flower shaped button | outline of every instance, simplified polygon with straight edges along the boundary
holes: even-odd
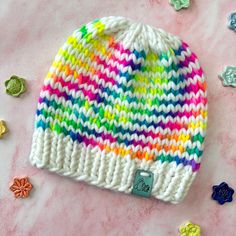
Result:
[[[188,222],[183,223],[185,224],[180,225],[179,230],[181,236],[201,236],[201,230],[199,225],[195,224],[191,223],[193,222],[188,221]]]
[[[173,7],[174,5],[175,10],[177,10],[177,11],[183,8],[188,8],[190,5],[190,0],[169,0],[169,2]]]
[[[219,185],[217,185],[213,186],[213,188],[212,199],[217,200],[219,204],[223,205],[226,202],[232,202],[233,198],[234,190],[228,186],[228,184],[224,182],[223,182]]]
[[[231,13],[229,17],[228,23],[228,27],[236,32],[236,12],[232,13]]]
[[[2,120],[0,120],[0,137],[1,139],[6,132],[7,134],[8,128],[7,130],[6,122]]]
[[[28,197],[30,192],[33,187],[31,183],[29,181],[27,177],[23,177],[25,178],[14,178],[14,180],[11,186],[10,185],[10,189],[14,194],[16,198],[26,198]]]
[[[236,67],[230,66],[226,66],[224,69],[223,73],[220,75],[219,76],[222,81],[223,85],[225,86],[229,86],[236,87]]]
[[[5,81],[6,93],[12,96],[17,97],[19,96],[26,91],[26,84],[24,79],[17,76],[13,75],[9,80]]]

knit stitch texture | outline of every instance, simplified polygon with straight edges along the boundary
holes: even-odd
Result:
[[[93,21],[74,31],[59,51],[44,81],[38,104],[30,159],[31,163],[39,168],[45,168],[65,176],[69,176],[76,180],[80,180],[97,186],[127,193],[131,193],[133,186],[134,176],[137,169],[153,172],[154,178],[151,196],[166,201],[177,203],[183,200],[200,166],[207,121],[207,103],[206,84],[204,76],[196,55],[192,53],[188,45],[177,37],[158,29],[120,17],[105,17]]]

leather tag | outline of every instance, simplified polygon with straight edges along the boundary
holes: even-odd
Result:
[[[134,181],[133,185],[132,194],[137,195],[143,197],[150,197],[153,185],[153,173],[149,171],[146,171],[138,169],[135,173]]]

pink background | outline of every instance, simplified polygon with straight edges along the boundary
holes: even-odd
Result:
[[[236,236],[235,224],[236,220],[236,201],[221,206],[211,199],[212,185],[225,181],[236,190],[236,89],[223,87],[217,76],[223,69],[225,65],[236,65],[236,33],[227,28],[227,17],[229,13],[236,10],[236,0],[193,0],[190,9],[177,12],[169,5],[167,0],[82,0],[78,1],[46,0],[29,1],[23,0],[1,0],[0,7],[0,118],[5,120],[8,124],[10,131],[0,142],[0,236],[15,236],[30,235],[39,236],[104,235],[156,235],[160,236],[173,235],[178,235],[178,226],[186,220],[190,220],[201,225],[202,235],[213,236]],[[28,160],[33,129],[33,123],[37,100],[42,82],[57,51],[72,31],[92,19],[110,15],[123,15],[166,30],[178,35],[189,44],[192,49],[198,56],[207,77],[209,101],[209,119],[205,150],[201,169],[184,202],[178,205],[172,205],[152,199],[144,199],[100,189],[31,167]],[[29,176],[34,188],[30,198],[23,200],[15,199],[13,195],[9,190],[9,184],[14,176]],[[27,78],[28,92],[18,99],[9,96],[4,93],[4,81],[14,74]]]

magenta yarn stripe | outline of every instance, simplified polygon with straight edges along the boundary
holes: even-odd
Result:
[[[50,84],[46,85],[43,86],[42,90],[45,91],[49,91],[50,95],[55,94],[59,97],[63,97],[66,99],[71,95],[73,94],[73,91],[78,92],[78,91],[82,91],[84,95],[90,99],[90,101],[93,100],[93,101],[96,100],[97,93],[93,93],[91,89],[89,90],[84,89],[86,88],[79,88],[79,85],[75,83],[67,82],[63,81],[62,78],[58,78],[61,79],[56,82],[60,83],[63,87],[67,87],[69,90],[70,91],[69,94],[65,91],[61,91],[58,89],[54,89]],[[189,105],[193,104],[194,105],[201,104],[201,103],[205,105],[207,102],[207,98],[204,97],[200,95],[198,98],[196,98],[186,99],[181,102],[183,102]],[[199,85],[191,85],[191,84],[187,87],[191,88],[191,91],[196,89],[193,89]],[[93,86],[94,82],[91,80],[90,79],[90,84],[88,83],[89,85]],[[95,84],[96,88],[95,86],[94,89],[97,89],[99,85]],[[196,91],[199,91],[199,87],[198,90]]]

